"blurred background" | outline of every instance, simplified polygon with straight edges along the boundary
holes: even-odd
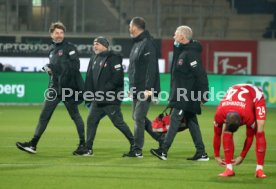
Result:
[[[128,37],[128,24],[131,18],[138,15],[144,17],[148,23],[148,28],[155,37],[171,37],[176,27],[183,24],[189,25],[194,29],[195,37],[199,38],[224,39],[274,39],[276,32],[276,20],[275,18],[276,0],[0,0],[0,32],[4,34],[18,34],[18,32],[31,33],[35,33],[39,35],[47,34],[50,23],[54,21],[61,20],[67,27],[68,32],[71,34],[85,35],[98,34],[110,35],[116,37]]]
[[[199,40],[203,47],[202,57],[203,63],[210,77],[214,77],[214,81],[221,81],[231,75],[237,80],[229,85],[239,82],[252,83],[262,87],[266,91],[271,103],[276,103],[276,77],[276,57],[275,53],[276,45],[276,0],[0,0],[0,70],[4,72],[25,72],[32,73],[41,72],[41,68],[48,62],[48,52],[51,41],[48,30],[52,22],[60,21],[64,23],[67,29],[65,39],[75,44],[80,54],[81,71],[85,74],[91,53],[91,46],[94,38],[100,35],[108,38],[111,44],[110,49],[123,55],[123,66],[126,73],[129,62],[129,55],[132,44],[128,31],[129,21],[135,16],[145,17],[147,30],[153,35],[158,48],[160,72],[169,79],[170,66],[172,57],[173,37],[175,29],[181,25],[189,25],[193,30],[195,39]],[[6,102],[6,83],[11,83],[20,76],[16,75],[11,76],[0,74],[0,102]],[[32,75],[29,80],[34,80]],[[23,79],[28,76],[24,74]]]

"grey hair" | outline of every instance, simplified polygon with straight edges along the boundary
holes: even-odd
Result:
[[[192,30],[189,26],[183,25],[181,27],[180,25],[177,29],[177,30],[180,34],[184,36],[189,40],[191,40],[193,36],[193,34]]]

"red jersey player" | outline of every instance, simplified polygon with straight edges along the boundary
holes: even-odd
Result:
[[[218,175],[222,177],[234,176],[233,165],[237,165],[241,164],[250,148],[252,144],[255,135],[256,138],[256,149],[255,147],[257,165],[256,172],[256,178],[267,178],[263,171],[264,160],[265,156],[266,148],[266,141],[264,131],[264,125],[266,117],[266,106],[264,96],[262,90],[255,86],[248,84],[239,84],[233,86],[229,89],[224,97],[220,103],[215,114],[214,133],[213,145],[215,158],[219,165],[226,167],[226,170]],[[233,159],[234,151],[233,133],[242,125],[246,125],[246,139],[244,143],[243,150],[237,158]],[[222,134],[222,140],[224,152],[224,156],[225,160],[221,160],[220,154],[221,136]],[[223,124],[225,124],[224,130],[223,128]]]

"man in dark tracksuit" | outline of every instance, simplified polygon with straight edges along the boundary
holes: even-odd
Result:
[[[101,119],[106,115],[107,115],[117,129],[118,129],[122,132],[129,142],[132,149],[134,141],[132,132],[124,121],[123,116],[121,110],[121,103],[124,97],[124,76],[122,62],[122,56],[116,54],[112,51],[108,51],[108,46],[109,44],[106,38],[100,36],[95,39],[93,45],[93,49],[96,55],[90,59],[85,82],[85,90],[88,97],[84,96],[86,101],[92,102],[92,106],[89,113],[87,120],[87,141],[86,145],[87,149],[84,151],[81,150],[76,153],[79,155],[88,156],[93,154],[93,145],[98,125]],[[89,96],[88,92],[94,95]]]
[[[174,37],[174,49],[173,60],[171,68],[171,88],[169,100],[169,104],[173,109],[170,118],[171,120],[169,129],[161,148],[157,149],[151,149],[151,153],[162,160],[167,160],[167,153],[175,137],[182,120],[184,118],[186,119],[189,130],[196,148],[196,152],[194,156],[186,159],[189,160],[206,161],[210,160],[205,151],[205,147],[202,138],[196,114],[201,114],[201,104],[205,103],[208,99],[208,80],[206,72],[202,66],[201,55],[202,48],[199,42],[192,40],[192,31],[190,27],[186,26],[179,26],[176,30]]]
[[[79,71],[80,65],[78,53],[74,45],[68,42],[64,41],[64,37],[65,27],[61,22],[55,22],[57,23],[52,23],[49,30],[52,38],[53,42],[50,49],[49,55],[50,63],[45,66],[44,70],[49,74],[50,78],[48,89],[48,91],[45,96],[45,100],[44,104],[36,129],[35,133],[31,141],[23,143],[17,141],[16,145],[19,149],[31,153],[36,153],[36,147],[39,140],[41,136],[46,129],[52,115],[57,105],[62,101],[66,107],[69,114],[71,118],[74,122],[76,126],[79,137],[80,142],[77,150],[80,148],[84,148],[85,141],[84,132],[84,123],[78,109],[78,103],[83,101],[82,100],[74,97],[69,97],[69,95],[62,92],[66,91],[62,89],[74,91],[82,91],[84,87],[84,83]]]
[[[130,35],[133,39],[134,43],[130,55],[130,63],[128,71],[129,75],[130,95],[133,99],[133,118],[135,122],[134,138],[135,142],[135,148],[127,154],[123,156],[130,157],[142,157],[142,150],[144,143],[144,129],[157,141],[161,144],[162,143],[163,135],[152,131],[151,122],[147,117],[147,115],[150,105],[151,97],[157,96],[160,91],[160,81],[158,61],[157,52],[153,39],[149,32],[145,30],[145,22],[143,18],[139,17],[136,17],[131,20],[129,29]]]

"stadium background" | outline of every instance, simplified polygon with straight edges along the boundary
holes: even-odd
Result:
[[[97,188],[166,188],[170,187],[181,188],[187,183],[190,188],[227,188],[231,187],[248,188],[272,188],[275,184],[275,139],[276,131],[273,127],[276,120],[275,116],[276,98],[276,70],[275,66],[276,58],[275,52],[276,46],[276,0],[0,0],[0,86],[0,147],[1,151],[0,162],[0,188],[64,188],[93,186]],[[150,156],[148,150],[156,144],[146,135],[145,157],[142,161],[130,160],[124,160],[118,156],[128,148],[120,134],[113,128],[108,126],[111,124],[107,118],[103,120],[99,129],[95,148],[96,156],[90,159],[79,159],[71,156],[71,152],[77,143],[74,128],[64,108],[57,109],[41,142],[36,156],[30,156],[17,151],[14,144],[17,140],[28,139],[32,135],[43,101],[43,93],[47,86],[47,75],[41,72],[41,67],[48,62],[47,56],[50,40],[48,30],[50,23],[59,20],[63,22],[67,28],[65,39],[74,43],[80,52],[83,76],[91,54],[91,45],[95,37],[99,35],[106,36],[111,42],[111,49],[123,54],[125,71],[128,65],[128,57],[132,42],[128,33],[128,22],[134,16],[143,16],[147,22],[147,28],[155,38],[159,50],[159,60],[162,82],[162,90],[169,91],[169,71],[172,54],[173,34],[178,25],[190,25],[194,31],[194,38],[199,40],[203,46],[203,62],[208,74],[210,85],[217,91],[225,90],[231,85],[242,82],[255,84],[263,89],[269,109],[268,114],[267,128],[268,150],[266,160],[266,168],[269,178],[263,181],[256,181],[253,176],[255,163],[254,151],[252,149],[243,165],[238,168],[239,175],[230,180],[217,179],[216,174],[222,169],[212,160],[206,164],[185,162],[185,157],[193,154],[193,146],[188,131],[177,137],[170,152],[168,163],[160,162]],[[212,159],[212,122],[216,105],[219,101],[208,102],[199,118],[208,153]],[[133,129],[130,106],[127,101],[122,108],[127,123]],[[152,120],[164,107],[165,101],[159,105],[153,105],[149,115]],[[245,133],[241,132],[236,136],[237,150],[241,149]],[[80,105],[81,113],[86,120],[87,110]]]
[[[99,35],[107,37],[111,43],[110,49],[120,53],[125,57],[123,63],[126,72],[128,65],[128,58],[132,43],[128,33],[128,22],[134,16],[141,15],[147,20],[147,27],[154,37],[158,47],[160,71],[166,75],[170,70],[170,64],[172,56],[173,33],[176,27],[182,24],[190,25],[194,31],[194,38],[199,40],[203,46],[203,63],[210,77],[216,81],[216,86],[223,86],[216,91],[225,90],[237,81],[225,83],[222,79],[216,79],[218,74],[229,75],[237,75],[238,80],[260,86],[266,93],[266,98],[269,103],[269,107],[275,107],[276,99],[275,91],[276,85],[274,76],[276,72],[274,64],[276,60],[274,49],[276,49],[275,37],[276,27],[275,21],[276,9],[276,2],[272,0],[245,0],[241,1],[227,0],[144,0],[137,1],[131,0],[66,0],[0,0],[0,70],[4,71],[31,72],[41,72],[41,68],[48,62],[47,54],[50,42],[48,28],[51,22],[60,20],[67,26],[66,40],[75,43],[80,53],[81,61],[81,71],[85,73],[91,54],[91,46],[94,38]],[[32,89],[28,88],[28,82],[37,80],[31,78],[33,74],[24,73],[23,80],[13,79],[20,77],[18,72],[18,77],[1,74],[0,93],[0,104],[15,103],[39,103],[39,101],[31,101],[27,99],[35,99],[27,93],[33,93]],[[16,95],[16,88],[20,84],[24,85],[26,94],[20,97]],[[169,86],[165,84],[164,91],[169,91]],[[218,102],[208,104],[216,105]],[[46,84],[40,84],[46,88]],[[253,75],[254,77],[243,77]],[[43,98],[38,98],[42,102]]]

